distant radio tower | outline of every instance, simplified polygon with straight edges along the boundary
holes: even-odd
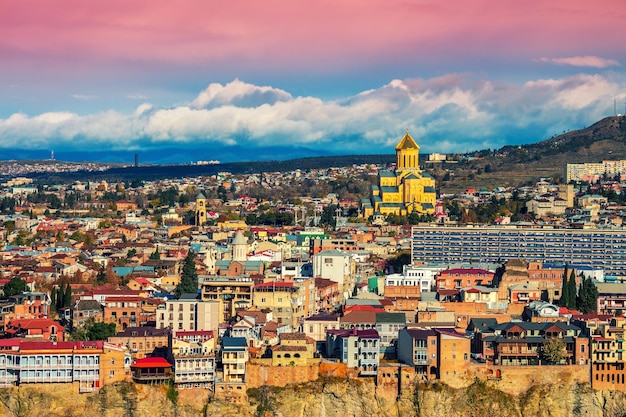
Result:
[[[53,149],[51,152],[51,154],[50,159],[53,160],[55,160],[54,151]]]

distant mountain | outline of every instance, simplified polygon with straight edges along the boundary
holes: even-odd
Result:
[[[315,169],[346,166],[357,164],[389,164],[395,162],[395,154],[375,155],[334,155],[302,147],[283,147],[279,146],[256,148],[222,146],[213,148],[181,149],[173,148],[145,151],[67,152],[55,152],[57,160],[67,161],[114,162],[126,164],[123,168],[118,167],[102,172],[84,172],[33,174],[32,177],[45,182],[79,180],[120,180],[173,178],[214,175],[218,172],[248,173]],[[461,164],[444,164],[433,169],[442,190],[449,188],[460,189],[479,186],[514,186],[544,176],[563,176],[565,163],[597,162],[608,159],[626,159],[626,117],[616,116],[603,119],[589,127],[579,130],[571,131],[537,143],[517,146],[506,146],[497,151],[479,151],[469,154],[480,157]],[[41,151],[7,150],[0,150],[0,159],[47,159],[50,155]],[[188,162],[218,160],[223,163],[215,165],[196,165]],[[455,172],[450,182],[441,181],[447,169]],[[139,168],[133,167],[135,153],[139,159]],[[427,160],[427,155],[419,155],[422,160]]]
[[[329,156],[334,154],[329,152],[300,147],[274,146],[258,148],[253,148],[237,146],[217,146],[215,147],[191,148],[165,148],[146,150],[113,150],[91,151],[68,151],[60,149],[54,151],[55,159],[59,161],[72,162],[82,162],[86,161],[108,163],[134,164],[135,153],[137,155],[141,164],[187,164],[199,161],[216,160],[223,162],[284,160],[308,157]],[[0,149],[0,160],[45,160],[51,158],[51,150],[5,149]]]
[[[551,158],[550,164],[559,161],[571,163],[598,162],[604,159],[626,159],[626,116],[614,116],[602,119],[591,126],[583,129],[571,131],[534,144],[527,144],[520,147],[508,146],[501,149],[511,155],[510,162],[526,162],[530,160],[539,160],[545,158]],[[525,151],[526,157],[519,150]]]

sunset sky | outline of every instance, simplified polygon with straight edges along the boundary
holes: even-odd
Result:
[[[139,150],[166,147],[203,147],[208,151],[197,159],[210,159],[210,149],[227,146],[296,146],[336,153],[393,153],[392,147],[408,129],[425,152],[460,152],[540,141],[568,130],[583,128],[607,116],[626,112],[626,11],[623,0],[474,0],[468,1],[416,0],[255,1],[69,0],[3,0],[0,5],[0,148],[54,149],[57,155],[68,149]]]

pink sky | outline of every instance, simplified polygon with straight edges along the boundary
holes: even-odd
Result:
[[[621,0],[540,0],[510,1],[502,0],[438,1],[349,0],[333,1],[193,1],[131,0],[92,1],[76,0],[42,1],[7,0],[0,6],[2,34],[0,49],[4,61],[14,65],[36,62],[63,66],[82,61],[120,65],[122,69],[136,62],[186,64],[213,62],[227,66],[258,64],[263,67],[286,66],[291,67],[361,65],[380,59],[392,59],[396,56],[412,55],[419,60],[437,59],[454,60],[450,55],[458,55],[459,59],[513,57],[538,58],[587,54],[601,55],[614,52],[622,56],[624,48],[626,12]]]
[[[624,107],[626,99],[626,2],[617,0],[166,0],[0,0],[0,147],[59,148],[106,146],[119,148],[206,144],[263,146],[281,144],[344,150],[358,143],[356,151],[379,152],[408,127],[426,151],[453,152],[531,142],[592,123]]]

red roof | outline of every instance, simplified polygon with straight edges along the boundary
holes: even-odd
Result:
[[[293,287],[293,282],[284,282],[280,281],[282,282],[268,282],[255,285],[255,289],[262,288],[276,288],[276,287],[280,288],[284,288]]]
[[[152,368],[157,367],[166,368],[173,367],[165,358],[159,357],[147,357],[145,358],[136,360],[131,366],[131,368]]]

